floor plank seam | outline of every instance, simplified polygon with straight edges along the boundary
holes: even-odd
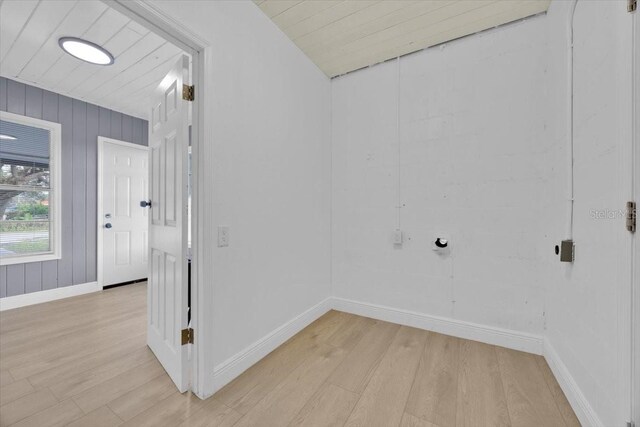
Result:
[[[108,403],[103,406],[107,407],[121,422],[119,423],[122,424],[126,422],[126,420],[124,420]],[[112,401],[110,403],[114,401],[112,399]]]
[[[498,366],[500,377],[500,382],[503,392],[505,399],[507,399],[507,390],[504,382],[504,378],[502,365],[500,362],[500,358],[497,350],[495,346],[492,346],[492,351],[495,355]],[[509,419],[509,425],[512,426],[513,422],[510,405],[508,403],[508,399],[506,401],[507,415]]]
[[[456,387],[456,396],[454,408],[454,424],[457,425],[458,406],[460,403],[457,394],[460,388],[461,360],[462,351],[461,347],[463,342],[456,338],[458,344],[457,364]]]
[[[73,398],[87,392],[89,390],[112,379],[125,372],[127,372],[137,368],[144,364],[150,361],[142,359],[143,360],[138,360],[132,365],[131,369],[128,369],[121,372],[116,372],[111,375],[106,377],[100,382],[85,389],[80,390],[77,392],[68,396],[65,396],[64,400],[68,398]],[[82,372],[87,372],[91,369]]]
[[[21,422],[29,418],[37,415],[48,410],[53,407],[61,403],[61,400],[59,399],[49,390],[49,391],[54,397],[56,401],[55,403],[34,413],[26,415],[23,417],[19,419],[13,421],[9,426],[11,426]]]
[[[320,394],[320,393],[322,389],[325,384],[328,384],[328,377],[331,375],[329,374],[322,384],[320,384],[318,388],[304,403],[292,418],[287,425],[287,426],[291,426],[291,425],[300,414],[307,405],[309,402],[313,401],[313,398]],[[336,368],[337,370],[337,365],[334,369],[331,373],[335,371]]]
[[[358,406],[363,397],[371,379],[373,375],[380,363],[384,358],[386,354],[390,351],[391,344],[399,333],[402,328],[398,328],[393,335],[389,338],[389,342],[385,350],[367,373],[368,374],[364,377],[368,379],[365,385],[364,383],[360,393],[358,393],[358,399],[347,417],[344,425],[346,425],[351,416],[355,410]]]
[[[410,395],[416,382],[417,378],[417,374],[420,366],[420,362],[416,365],[416,369],[414,373],[410,388],[408,389],[410,390],[408,395],[403,409],[403,413],[411,413],[407,411],[407,409]],[[423,354],[426,350],[427,345],[428,345],[431,332],[427,332],[427,339],[426,339],[420,354],[420,358],[422,359]],[[402,417],[397,425],[400,426],[402,422]],[[410,414],[412,415],[421,418],[414,414]]]
[[[127,358],[133,353],[138,351],[145,346],[141,346],[132,348],[131,350],[117,357],[123,358]],[[86,369],[75,371],[74,369],[74,374],[83,374],[89,371],[97,369],[94,367],[89,367]],[[59,365],[58,365],[50,369],[59,368],[69,364],[73,364],[78,361],[72,360]],[[103,353],[105,350],[97,350],[83,357],[89,358],[99,353]],[[37,375],[40,375],[43,371],[24,377],[27,379],[32,378]]]
[[[288,374],[283,376],[280,380],[276,382],[275,386],[273,387],[271,391],[278,389],[290,375],[293,375],[296,369],[299,367],[313,355],[310,354],[304,357],[303,357],[301,361],[291,368]],[[248,417],[253,409],[259,406],[261,402],[269,397],[269,393],[265,393],[265,395],[258,400],[244,413],[240,412],[237,406],[232,408],[239,412],[242,416],[233,425],[240,423],[243,419],[243,418]]]

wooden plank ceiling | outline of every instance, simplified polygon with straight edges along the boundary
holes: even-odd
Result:
[[[327,76],[332,77],[490,28],[546,11],[551,0],[419,0],[415,1],[393,0],[254,0],[258,6]]]
[[[148,119],[148,97],[178,58],[181,50],[98,0],[22,0],[18,1],[0,0],[0,75],[141,118]],[[63,52],[58,45],[58,39],[63,36],[80,37],[102,46],[113,54],[116,62],[110,66],[93,65],[77,59]]]

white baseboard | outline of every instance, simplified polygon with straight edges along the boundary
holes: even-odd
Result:
[[[586,427],[603,427],[604,425],[599,418],[565,365],[560,358],[548,339],[544,337],[544,356],[549,366],[581,424]]]
[[[332,308],[336,310],[408,326],[414,327],[457,337],[473,340],[539,355],[543,353],[543,340],[541,336],[453,319],[393,308],[334,297],[332,301]]]
[[[276,329],[225,361],[214,367],[213,378],[211,384],[207,384],[206,397],[208,397],[230,382],[249,368],[303,329],[326,313],[331,310],[331,298],[327,298]]]
[[[96,281],[87,283],[41,291],[20,295],[6,297],[0,299],[0,311],[3,311],[26,306],[43,303],[56,300],[85,294],[93,292],[101,291],[102,287]]]

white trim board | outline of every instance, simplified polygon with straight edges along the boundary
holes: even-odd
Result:
[[[95,292],[102,291],[102,287],[96,282],[91,282],[87,283],[58,288],[19,295],[6,297],[0,299],[0,311],[3,311],[26,306],[48,302],[61,299],[85,294]]]
[[[49,158],[50,182],[49,218],[50,226],[49,238],[51,247],[49,251],[42,253],[38,253],[20,256],[6,257],[0,257],[0,265],[12,265],[61,259],[62,223],[61,207],[62,201],[61,192],[67,190],[62,188],[62,163],[61,148],[62,142],[61,125],[60,123],[48,121],[27,116],[4,111],[0,111],[0,118],[5,121],[16,123],[22,125],[44,129],[49,132],[50,138],[49,145],[50,149]]]
[[[544,337],[544,357],[557,381],[563,391],[576,415],[581,424],[586,427],[605,427],[601,421],[565,365],[560,358],[548,339]]]
[[[327,298],[279,327],[228,359],[214,367],[211,383],[212,389],[208,390],[207,397],[210,396],[237,377],[242,373],[310,324],[331,310],[331,298]]]
[[[543,355],[543,340],[542,336],[511,330],[448,318],[372,304],[334,297],[332,307],[336,310],[398,324],[436,332],[457,337],[486,343],[539,355]]]

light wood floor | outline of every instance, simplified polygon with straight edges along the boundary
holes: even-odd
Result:
[[[0,313],[0,425],[5,426],[213,426],[258,427],[317,426],[445,427],[452,426],[579,426],[578,421],[543,358],[515,351],[333,311],[322,317],[265,358],[208,400],[202,401],[189,394],[179,394],[145,343],[145,284],[138,284],[83,296]]]

